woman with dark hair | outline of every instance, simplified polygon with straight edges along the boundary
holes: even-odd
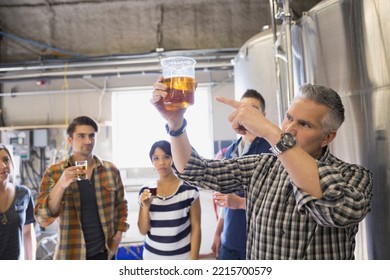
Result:
[[[150,150],[149,156],[154,167],[159,176],[157,181],[143,186],[140,191],[139,199],[140,205],[138,222],[138,226],[141,234],[146,235],[143,253],[143,259],[169,259],[173,260],[184,259],[198,259],[201,239],[200,216],[200,207],[199,192],[197,188],[179,179],[173,171],[172,164],[172,160],[171,147],[169,142],[162,140],[153,144]]]
[[[35,255],[36,243],[34,227],[34,206],[32,196],[30,191],[26,186],[14,184],[13,175],[14,164],[10,153],[6,146],[0,144],[0,260],[35,259]]]

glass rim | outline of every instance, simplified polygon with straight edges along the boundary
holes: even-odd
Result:
[[[167,61],[173,60],[172,61],[176,60],[191,61],[193,64],[194,65],[196,64],[196,60],[190,57],[180,56],[174,56],[170,57],[166,57],[161,59],[160,62],[162,64]]]

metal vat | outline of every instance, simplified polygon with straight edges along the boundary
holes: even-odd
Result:
[[[371,170],[374,176],[374,193],[371,212],[361,224],[357,238],[356,251],[356,259],[390,259],[390,163],[389,159],[390,115],[390,35],[390,25],[386,18],[390,13],[390,1],[376,0],[331,0],[320,2],[300,18],[292,28],[292,39],[295,92],[300,84],[307,82],[325,85],[337,91],[342,97],[346,112],[346,121],[339,130],[338,135],[330,147],[334,154],[345,161],[360,164]],[[260,84],[267,92],[268,114],[272,116],[278,113],[270,103],[275,98],[276,78],[263,70],[259,61],[268,61],[267,69],[272,72],[275,68],[270,65],[273,60],[272,52],[264,50],[264,42],[251,40],[245,44],[258,49],[255,56],[268,56],[252,58],[249,55],[245,63],[235,62],[235,81],[239,90]],[[281,72],[283,83],[286,74]],[[239,51],[245,51],[246,46]],[[273,40],[269,38],[271,45]]]

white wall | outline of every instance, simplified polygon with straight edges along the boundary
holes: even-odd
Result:
[[[5,127],[0,127],[1,130],[17,129],[22,126],[29,126],[33,128],[37,126],[58,126],[58,129],[64,129],[73,118],[82,115],[87,115],[102,123],[96,148],[96,153],[106,160],[112,160],[112,132],[110,126],[112,119],[111,104],[112,97],[110,93],[118,89],[143,87],[144,89],[149,87],[152,94],[152,86],[156,79],[158,74],[138,75],[123,77],[105,77],[66,79],[45,80],[43,85],[37,85],[35,80],[30,80],[4,83],[2,90],[5,96],[2,96],[2,114]],[[227,120],[227,116],[232,110],[227,106],[216,102],[214,97],[219,95],[234,98],[234,85],[230,71],[217,71],[213,73],[201,72],[196,74],[199,83],[209,85],[212,89],[213,102],[212,106],[213,132],[215,141],[234,140],[236,136]],[[49,133],[49,137],[54,137],[57,150],[65,149],[61,133],[54,136]],[[128,170],[128,174],[138,173],[137,170]],[[133,121],[143,121],[141,118]],[[12,91],[13,95],[6,95]]]

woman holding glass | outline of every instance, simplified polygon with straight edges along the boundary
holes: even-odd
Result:
[[[143,259],[169,259],[173,260],[186,259],[198,259],[201,239],[200,214],[200,207],[199,192],[197,188],[181,180],[174,174],[172,166],[172,160],[171,147],[169,142],[163,140],[154,143],[150,149],[149,156],[155,169],[159,176],[157,181],[143,186],[139,193],[139,199],[140,205],[138,222],[138,226],[141,234],[146,235],[143,253]]]

